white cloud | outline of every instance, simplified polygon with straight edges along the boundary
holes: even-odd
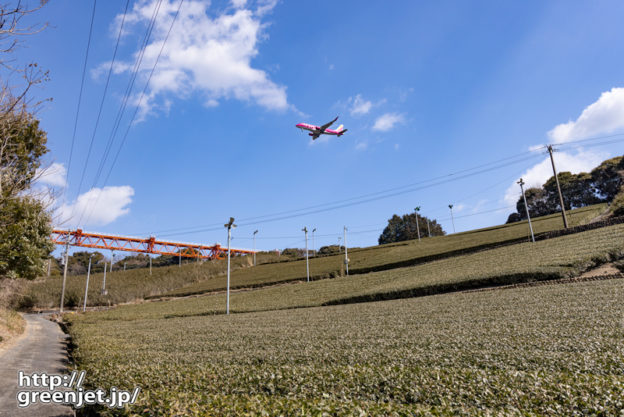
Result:
[[[333,70],[335,69],[335,65],[333,64],[329,64],[328,70],[329,68],[329,70]]]
[[[404,121],[404,116],[400,114],[394,113],[387,113],[377,118],[373,126],[373,130],[380,131],[388,131],[392,129],[395,125]]]
[[[351,115],[357,116],[358,115],[363,115],[368,113],[372,107],[372,102],[362,98],[361,94],[357,94],[354,98],[349,98],[349,102],[351,103],[351,107],[350,111]]]
[[[49,167],[45,168],[41,168],[37,169],[35,176],[37,183],[54,187],[66,187],[66,169],[64,164],[58,163],[52,163]]]
[[[129,213],[130,209],[127,207],[132,201],[134,190],[131,186],[107,186],[102,189],[98,188],[94,188],[78,196],[76,200],[70,204],[64,204],[57,208],[56,214],[60,224],[67,223],[74,226],[80,219],[82,213],[85,213],[83,218],[84,223],[79,226],[90,225],[92,226],[109,224],[125,214]]]
[[[258,1],[251,4],[241,0],[232,0],[233,10],[221,11],[214,17],[208,15],[209,0],[187,0],[182,6],[179,15],[156,67],[141,107],[142,117],[157,106],[157,96],[170,95],[184,99],[196,92],[200,92],[208,106],[214,106],[221,100],[233,99],[255,103],[270,110],[283,110],[291,107],[287,101],[286,88],[271,81],[265,71],[252,67],[251,60],[258,55],[258,43],[266,38],[265,29],[268,25],[261,21],[263,15],[275,7],[277,0]],[[151,41],[145,48],[143,62],[140,72],[142,77],[146,79],[158,55],[178,6],[178,0],[165,0],[162,4],[154,28]],[[126,18],[129,33],[144,29],[151,18],[157,0],[139,0]],[[137,49],[131,61],[117,63],[115,71],[130,72],[133,65],[134,60],[141,51]]]
[[[358,142],[355,147],[355,150],[359,151],[363,151],[367,149],[368,147],[368,143],[366,142]]]
[[[453,205],[453,212],[459,212],[465,209],[465,205],[463,204],[455,204],[457,205]]]
[[[554,154],[555,163],[558,173],[568,171],[574,174],[582,172],[589,172],[601,162],[609,156],[605,153],[599,152],[586,151],[581,149],[575,154],[560,152]],[[553,174],[550,158],[547,155],[544,160],[530,168],[521,175],[526,184],[525,189],[533,187],[541,187]],[[521,196],[519,185],[514,181],[508,188],[505,193],[504,200],[506,204],[514,205]]]
[[[598,100],[585,108],[577,120],[557,125],[552,130],[548,132],[549,137],[556,143],[562,143],[587,138],[593,136],[607,133],[611,133],[617,130],[624,129],[624,88],[613,88],[609,91],[603,92]]]

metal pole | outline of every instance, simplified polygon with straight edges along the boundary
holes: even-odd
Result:
[[[229,315],[230,305],[230,267],[231,249],[230,245],[231,239],[231,229],[237,226],[233,224],[235,218],[231,217],[229,223],[224,225],[228,230],[228,246],[227,269],[227,281],[226,304],[226,314]]]
[[[307,227],[305,227],[301,230],[305,233],[306,261],[306,268],[307,278],[307,282],[309,282],[310,278],[309,270],[309,266],[308,247],[308,232]]]
[[[532,240],[532,242],[535,242],[534,234],[531,221],[530,215],[525,193],[523,188],[524,182],[522,178],[520,178],[520,179],[517,183],[520,185],[526,211],[529,226]]]
[[[85,293],[83,307],[83,312],[85,312],[87,303],[88,291],[89,284],[90,274],[92,259],[93,254],[91,254],[89,258],[88,270],[86,280]]]
[[[419,214],[420,206],[419,206],[415,208],[416,218],[416,222],[418,238],[418,239],[420,243],[421,237],[420,239],[419,224]]]
[[[253,265],[256,266],[256,234],[258,233],[258,229],[253,232]]]
[[[105,260],[104,265],[104,271],[102,288],[101,293],[102,295],[106,295],[107,291],[106,290],[106,277],[107,267],[107,263]]]
[[[553,155],[553,149],[551,144],[547,148],[550,156],[553,172],[555,179],[559,197],[560,202],[561,210],[564,226],[564,228],[568,229],[568,224],[566,215],[564,202],[556,170]]]
[[[347,240],[346,236],[347,228],[345,225],[343,231],[344,238],[343,238],[345,249],[345,258],[346,274],[348,277],[349,273],[349,262],[347,244]]]
[[[453,226],[453,233],[455,233],[455,227],[454,223],[453,210],[452,211],[453,206],[451,203],[448,207],[450,208],[452,224]]]
[[[63,313],[64,299],[64,294],[66,285],[66,281],[68,266],[68,251],[69,245],[70,233],[68,233],[67,236],[65,252],[64,269],[61,298],[60,305],[60,313]]]

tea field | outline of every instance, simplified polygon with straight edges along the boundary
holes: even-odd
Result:
[[[624,403],[624,278],[601,281],[551,285],[480,292],[442,294],[427,297],[301,309],[186,318],[115,320],[100,313],[66,315],[75,347],[73,354],[79,369],[86,369],[89,387],[143,388],[136,405],[122,410],[99,409],[101,415],[188,416],[285,415],[539,415],[621,415]],[[167,311],[169,303],[152,303]]]
[[[624,258],[624,224],[620,224],[534,243],[524,243],[431,262],[410,267],[303,283],[294,283],[246,291],[232,293],[230,306],[233,312],[244,312],[283,309],[411,297],[488,286],[575,276],[592,267],[610,261]],[[124,306],[100,314],[94,317],[121,320],[214,314],[224,313],[226,301],[223,293],[202,296]]]

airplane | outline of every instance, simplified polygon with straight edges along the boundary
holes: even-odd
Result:
[[[295,127],[312,132],[308,134],[314,140],[318,138],[322,134],[341,136],[348,130],[343,128],[343,125],[340,125],[336,130],[328,129],[338,118],[338,115],[336,118],[329,122],[321,126],[317,126],[304,123],[299,123]]]

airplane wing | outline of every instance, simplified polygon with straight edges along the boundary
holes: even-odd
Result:
[[[321,133],[323,132],[336,121],[337,121],[338,117],[338,115],[336,118],[329,122],[325,124],[320,127],[320,131]]]
[[[317,139],[320,135],[322,133],[316,132],[312,134],[311,133],[312,139],[313,140]]]

